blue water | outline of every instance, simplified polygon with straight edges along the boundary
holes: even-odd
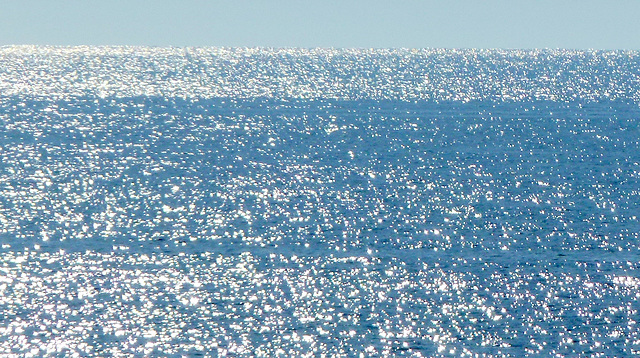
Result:
[[[0,47],[0,356],[285,356],[410,356],[414,357],[635,356],[640,350],[640,245],[640,70],[637,52],[563,51],[225,49]]]

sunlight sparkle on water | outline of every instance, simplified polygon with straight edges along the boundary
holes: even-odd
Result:
[[[567,356],[635,356],[640,349],[639,302],[640,169],[638,53],[626,51],[506,50],[413,50],[265,49],[0,46],[0,356],[344,356],[480,357]]]

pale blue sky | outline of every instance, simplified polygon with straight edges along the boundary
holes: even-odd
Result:
[[[424,0],[315,0],[66,0],[0,0],[0,45],[18,44],[87,45],[211,46],[330,47],[491,48],[555,48],[640,49],[640,0],[444,0],[440,1]]]

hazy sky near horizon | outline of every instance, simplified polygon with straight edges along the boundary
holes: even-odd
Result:
[[[347,47],[470,48],[505,48],[640,49],[640,0],[422,0],[315,0],[13,0],[0,0],[0,45],[116,45],[183,46]]]

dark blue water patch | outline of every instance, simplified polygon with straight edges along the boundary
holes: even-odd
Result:
[[[183,245],[216,248],[222,246],[249,248],[264,245],[293,248],[311,245],[325,249],[373,249],[398,248],[428,250],[461,248],[534,250],[634,249],[638,230],[637,211],[638,149],[637,104],[618,102],[437,103],[433,102],[238,99],[140,98],[74,98],[57,101],[10,98],[3,100],[3,168],[6,180],[2,198],[9,215],[4,237],[17,247],[39,243],[54,249],[64,240],[72,247],[83,237],[117,245],[160,241],[166,250],[183,250]],[[52,240],[40,242],[46,233]]]

